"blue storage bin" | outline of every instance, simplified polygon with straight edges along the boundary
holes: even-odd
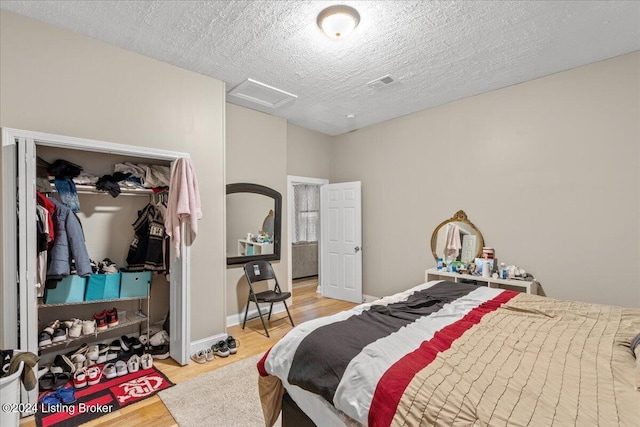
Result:
[[[56,288],[48,289],[50,288],[45,288],[44,295],[44,304],[54,304],[80,302],[84,301],[86,283],[87,279],[76,275],[72,275],[64,278],[58,282]]]
[[[92,274],[87,281],[86,290],[84,297],[84,301],[91,301],[107,299],[116,299],[120,297],[120,289],[121,273],[116,273],[112,274]]]
[[[139,297],[145,297],[149,295],[150,284],[152,279],[152,271],[143,271],[141,272],[122,272],[121,288],[120,293],[120,298]]]

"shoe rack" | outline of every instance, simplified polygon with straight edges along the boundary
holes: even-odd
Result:
[[[47,352],[61,349],[70,350],[77,344],[92,340],[99,340],[99,336],[120,329],[124,329],[131,326],[146,323],[146,330],[148,331],[150,327],[150,296],[138,297],[98,300],[68,303],[44,304],[42,298],[38,298],[38,307],[39,313],[43,310],[52,310],[64,308],[70,308],[74,306],[95,306],[101,304],[113,304],[117,307],[118,303],[130,301],[138,301],[138,310],[132,314],[128,312],[124,318],[118,318],[118,324],[102,331],[96,329],[94,333],[77,337],[69,337],[67,332],[67,339],[38,347],[41,355]],[[73,317],[73,309],[65,309],[63,317],[57,319],[63,321]],[[41,322],[39,330],[44,329],[49,322]],[[38,317],[51,318],[51,315],[47,315]]]

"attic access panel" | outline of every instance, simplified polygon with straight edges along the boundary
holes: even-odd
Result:
[[[278,108],[298,98],[297,95],[292,94],[249,78],[232,89],[227,94],[247,101],[256,103],[271,108]]]

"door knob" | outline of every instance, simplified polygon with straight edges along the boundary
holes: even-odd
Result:
[[[354,249],[357,254],[361,249],[362,248],[358,246],[357,245]]]

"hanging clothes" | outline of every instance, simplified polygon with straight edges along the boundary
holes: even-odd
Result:
[[[47,260],[47,248],[51,246],[52,241],[49,228],[49,212],[43,207],[39,205],[36,205],[37,220],[38,238],[37,242],[38,250],[38,254],[36,264],[36,277],[37,297],[43,296],[44,286],[46,282]]]
[[[47,199],[55,205],[55,212],[53,216],[56,237],[52,246],[49,252],[49,264],[47,274],[47,279],[51,279],[58,280],[70,275],[70,264],[74,259],[78,276],[87,277],[92,273],[90,261],[85,242],[84,235],[80,221],[70,208],[53,198]]]
[[[191,240],[195,239],[197,232],[197,220],[201,219],[202,217],[199,189],[194,168],[190,158],[181,158],[176,161],[171,175],[170,188],[165,221],[166,232],[170,236],[176,253],[176,257],[180,257],[180,244],[182,240],[181,231],[181,225],[185,220],[190,225],[191,233]]]
[[[163,244],[165,236],[165,231],[164,222],[161,213],[154,204],[150,203],[138,212],[138,219],[133,223],[134,233],[134,238],[130,246],[127,258],[128,267],[127,271],[142,271],[147,270],[160,272],[165,271],[165,267],[163,253]]]
[[[55,239],[55,228],[53,222],[53,216],[56,209],[54,204],[46,197],[38,191],[36,191],[36,198],[37,204],[45,208],[48,213],[47,221],[48,225],[50,241],[53,242]]]

